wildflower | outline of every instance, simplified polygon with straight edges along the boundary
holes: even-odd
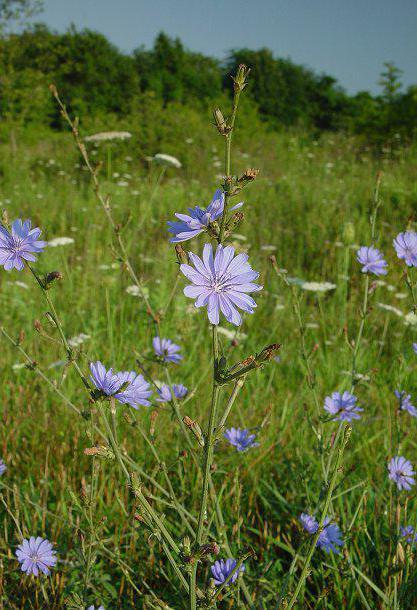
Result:
[[[181,163],[178,159],[173,156],[165,154],[159,153],[154,156],[151,160],[163,166],[169,167],[173,167],[178,169],[182,167]]]
[[[7,469],[7,467],[2,459],[0,459],[0,475],[3,475]]]
[[[133,136],[130,132],[124,131],[110,131],[106,132],[101,132],[87,136],[83,139],[87,142],[100,142],[105,141],[124,140],[129,139]]]
[[[395,482],[399,490],[405,489],[406,490],[410,490],[411,486],[415,484],[414,475],[415,473],[412,466],[411,462],[407,460],[401,456],[396,457],[392,458],[388,465],[389,479]]]
[[[417,315],[413,312],[409,312],[409,313],[405,315],[405,319],[404,321],[405,325],[410,326],[416,326],[417,324]]]
[[[188,389],[182,384],[173,384],[171,388],[168,384],[163,384],[157,391],[159,395],[159,398],[156,398],[157,402],[162,402],[162,403],[171,401],[173,399],[172,392],[175,398],[180,399],[184,398],[188,394]]]
[[[395,390],[395,394],[399,401],[401,410],[404,410],[414,417],[417,417],[417,411],[416,407],[412,404],[411,399],[411,395],[406,393],[402,390]]]
[[[357,259],[359,263],[363,265],[362,270],[363,273],[372,273],[378,276],[387,274],[387,262],[384,260],[383,255],[378,249],[372,246],[368,247],[364,246],[357,251]]]
[[[315,292],[326,292],[332,290],[336,288],[336,285],[332,283],[326,282],[305,282],[303,281],[300,285],[300,287],[304,290]]]
[[[399,317],[403,317],[404,315],[404,313],[399,309],[391,305],[383,303],[377,303],[377,306],[382,309],[393,313]]]
[[[151,396],[150,384],[144,379],[143,375],[138,374],[133,371],[125,371],[117,374],[119,381],[119,389],[127,384],[128,384],[126,388],[120,392],[115,393],[114,396],[121,404],[128,404],[134,408],[137,409],[139,405],[148,406],[152,403],[147,399]]]
[[[404,259],[408,266],[417,266],[417,232],[408,231],[403,233],[399,233],[393,242],[398,258]]]
[[[361,419],[359,413],[364,410],[357,405],[356,404],[357,398],[353,395],[346,391],[342,394],[338,392],[333,392],[331,396],[327,396],[325,399],[324,409],[334,416],[334,420],[345,421],[350,422],[355,419]]]
[[[417,355],[417,343],[413,343],[412,346],[413,350]]]
[[[180,346],[174,343],[169,339],[164,338],[162,339],[158,336],[153,339],[153,346],[155,354],[163,360],[163,362],[170,362],[177,363],[184,357],[178,353],[180,349]]]
[[[91,338],[91,336],[87,334],[81,333],[80,334],[70,338],[68,341],[69,346],[73,348],[77,347],[83,343]]]
[[[175,215],[181,222],[171,221],[167,222],[169,229],[167,230],[175,236],[170,238],[170,243],[176,243],[186,241],[196,236],[202,232],[212,223],[223,214],[225,197],[224,193],[219,188],[215,193],[210,204],[205,209],[198,206],[194,208],[188,208],[189,215],[176,213]],[[240,202],[231,208],[230,211],[234,210],[242,206],[244,202]]]
[[[312,516],[306,513],[302,513],[299,518],[299,520],[301,523],[304,529],[310,534],[314,534],[317,530],[319,525],[317,520]]]
[[[224,436],[229,442],[232,446],[236,447],[237,451],[241,452],[245,451],[250,448],[254,447],[259,446],[259,443],[255,442],[256,436],[255,434],[249,434],[249,430],[245,429],[233,428],[225,431]]]
[[[128,404],[134,408],[138,408],[138,405],[149,406],[150,403],[148,399],[151,394],[149,383],[145,381],[142,375],[138,375],[132,371],[127,371],[115,373],[111,367],[108,371],[101,362],[90,363],[90,369],[91,373],[90,378],[97,389],[107,396],[112,396],[118,400],[121,404]]]
[[[20,271],[24,268],[24,261],[36,261],[36,254],[42,252],[47,242],[38,240],[42,230],[38,228],[31,229],[31,220],[23,221],[19,219],[13,222],[11,232],[2,226],[0,226],[0,265],[3,265],[5,270],[11,270],[13,267]]]
[[[219,326],[218,327],[218,333],[224,336],[228,339],[232,340],[241,341],[247,339],[247,334],[243,333],[244,332],[239,332],[236,330],[232,330],[232,331],[226,328]]]
[[[39,537],[36,538],[32,536],[29,540],[24,539],[21,545],[17,548],[16,555],[21,566],[22,571],[37,577],[40,571],[46,575],[50,573],[49,568],[55,566],[56,562],[57,562],[56,553],[53,549],[53,545],[46,539]]]
[[[322,549],[327,553],[333,552],[337,554],[339,553],[338,546],[342,546],[343,542],[340,529],[337,524],[331,522],[329,518],[326,517],[323,523],[323,528],[319,535],[317,542],[317,546]],[[302,513],[299,518],[300,521],[304,529],[310,534],[315,534],[319,527],[319,522],[312,516],[306,513]]]
[[[248,262],[248,255],[240,254],[234,257],[235,249],[231,246],[225,246],[219,245],[214,257],[211,244],[205,244],[202,259],[190,252],[190,261],[195,267],[183,263],[180,267],[182,273],[193,283],[184,288],[184,293],[187,297],[196,298],[195,307],[206,306],[210,322],[215,325],[219,325],[219,315],[221,311],[228,321],[237,326],[241,324],[242,320],[241,316],[237,310],[236,306],[248,313],[253,313],[257,303],[247,293],[261,290],[262,287],[252,282],[259,277],[259,273],[253,270]]]
[[[74,239],[70,237],[57,237],[48,242],[47,243],[48,246],[53,247],[57,247],[62,246],[69,245],[74,243]]]
[[[406,543],[411,544],[417,541],[417,535],[414,530],[414,528],[410,525],[404,527],[400,527],[400,533],[401,537],[406,538]]]
[[[214,584],[218,586],[222,584],[226,581],[237,565],[237,561],[232,558],[225,560],[217,560],[211,567],[211,572],[214,579]],[[235,572],[232,576],[228,581],[226,586],[229,586],[229,584],[233,584],[237,579],[239,574],[245,571],[245,566],[241,565]]]
[[[90,605],[92,606],[89,606],[87,610],[95,610],[95,606],[94,605]],[[105,610],[104,606],[100,605],[97,609],[98,610]]]

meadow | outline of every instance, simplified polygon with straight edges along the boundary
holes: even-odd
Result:
[[[238,176],[248,168],[260,168],[259,177],[242,191],[244,219],[229,237],[237,252],[247,252],[264,288],[256,294],[257,310],[237,329],[222,319],[219,330],[220,350],[232,362],[242,361],[271,344],[281,344],[277,355],[247,376],[227,420],[227,427],[246,428],[255,434],[259,445],[239,453],[222,437],[215,447],[207,526],[221,551],[201,558],[198,570],[199,587],[210,586],[210,566],[217,558],[245,557],[245,573],[213,602],[220,608],[287,608],[299,582],[312,539],[299,522],[300,513],[321,511],[330,483],[322,478],[327,464],[335,468],[336,479],[326,514],[340,527],[344,543],[339,554],[315,550],[294,606],[298,608],[413,608],[416,604],[415,549],[400,534],[400,525],[416,525],[415,492],[399,492],[388,478],[387,463],[398,452],[417,464],[416,419],[399,407],[394,391],[399,388],[414,396],[416,357],[411,344],[417,339],[413,297],[407,285],[404,262],[398,259],[391,241],[400,231],[415,230],[414,210],[417,203],[417,151],[411,147],[379,154],[341,133],[317,135],[300,131],[253,130],[238,116],[232,154],[232,173]],[[151,528],[114,455],[89,455],[84,453],[101,442],[94,428],[100,412],[81,387],[73,366],[68,362],[43,297],[29,271],[0,271],[2,412],[0,455],[8,469],[1,477],[0,599],[2,608],[84,608],[92,604],[107,608],[189,608],[172,563],[167,561],[158,527]],[[120,370],[141,367],[156,381],[165,371],[153,358],[154,323],[116,251],[115,238],[69,131],[21,130],[12,147],[5,139],[0,146],[0,203],[9,220],[30,218],[50,244],[34,265],[40,276],[58,270],[62,275],[49,290],[81,370],[88,376],[88,363],[99,360]],[[167,312],[161,319],[162,334],[181,346],[182,362],[168,369],[173,383],[183,383],[189,390],[180,410],[206,430],[212,383],[211,331],[205,308],[198,309],[182,294],[186,279],[180,274],[173,244],[169,243],[166,222],[195,205],[207,206],[224,177],[223,140],[207,118],[205,132],[178,123],[146,151],[138,149],[135,125],[130,140],[86,145],[93,163],[103,163],[99,175],[102,192],[108,194],[131,263],[155,312]],[[169,405],[154,402],[138,411],[119,405],[113,415],[119,446],[139,467],[147,498],[176,542],[186,548],[200,504],[201,476],[194,462],[203,453],[193,435],[191,450]],[[49,577],[36,579],[21,573],[15,554],[16,546],[31,535],[47,537],[55,546],[59,561]],[[363,410],[361,418],[341,427],[323,410],[325,396],[352,388]],[[363,275],[355,251],[372,242],[384,253],[389,275],[379,278]],[[159,152],[177,156],[183,167],[163,167],[148,157]],[[184,249],[199,254],[206,236],[183,244]],[[370,217],[378,204],[373,242]],[[226,385],[220,400],[224,407],[232,387]],[[175,502],[184,507],[186,519],[178,519]],[[335,451],[336,442],[346,442],[343,457]],[[362,319],[364,287],[368,288],[365,315]],[[354,342],[364,321],[359,349]],[[163,493],[168,480],[173,492]],[[68,400],[82,413],[74,414]]]

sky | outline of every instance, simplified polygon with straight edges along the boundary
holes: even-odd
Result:
[[[417,84],[417,0],[172,0],[44,0],[45,9],[40,19],[53,28],[63,32],[72,22],[78,28],[88,28],[102,32],[123,51],[128,52],[142,45],[150,48],[156,35],[162,30],[171,36],[178,36],[189,49],[222,59],[231,48],[247,47],[253,49],[268,47],[278,56],[287,58],[321,72],[333,75],[350,94],[361,90],[378,91],[378,80],[384,61],[392,61],[403,70],[402,81],[404,85]]]

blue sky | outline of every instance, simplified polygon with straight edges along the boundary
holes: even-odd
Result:
[[[64,30],[73,22],[79,29],[85,27],[102,32],[123,51],[129,51],[141,45],[150,46],[160,29],[172,36],[179,36],[188,48],[221,58],[232,48],[246,46],[254,49],[267,46],[276,54],[333,76],[351,93],[366,89],[376,92],[378,77],[384,61],[394,61],[404,72],[402,79],[405,85],[417,83],[417,0],[204,0],[45,0],[45,10],[41,19],[55,29]]]

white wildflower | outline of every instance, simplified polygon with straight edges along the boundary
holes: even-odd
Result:
[[[77,347],[83,343],[91,338],[91,336],[87,334],[81,333],[69,339],[68,340],[68,344],[72,347]]]
[[[336,288],[336,285],[328,282],[303,282],[300,287],[304,290],[315,292],[326,292],[332,290]]]
[[[403,317],[404,315],[402,311],[395,307],[391,305],[383,303],[377,303],[377,306],[382,309],[387,311],[391,312],[400,317]]]
[[[409,312],[405,317],[405,324],[408,326],[416,326],[417,324],[417,315],[413,312]]]
[[[219,333],[231,340],[235,339],[239,341],[242,340],[242,341],[246,339],[247,335],[244,333],[230,330],[226,328],[219,326],[217,328]]]
[[[107,132],[101,132],[87,136],[83,139],[87,142],[97,142],[119,140],[124,140],[128,139],[132,137],[132,133],[125,131],[111,131]]]
[[[51,247],[56,247],[68,245],[74,243],[74,239],[70,237],[57,237],[52,240],[46,243]]]
[[[154,162],[160,165],[168,167],[181,168],[182,166],[181,162],[175,157],[170,155],[159,153],[152,158],[150,159]]]

